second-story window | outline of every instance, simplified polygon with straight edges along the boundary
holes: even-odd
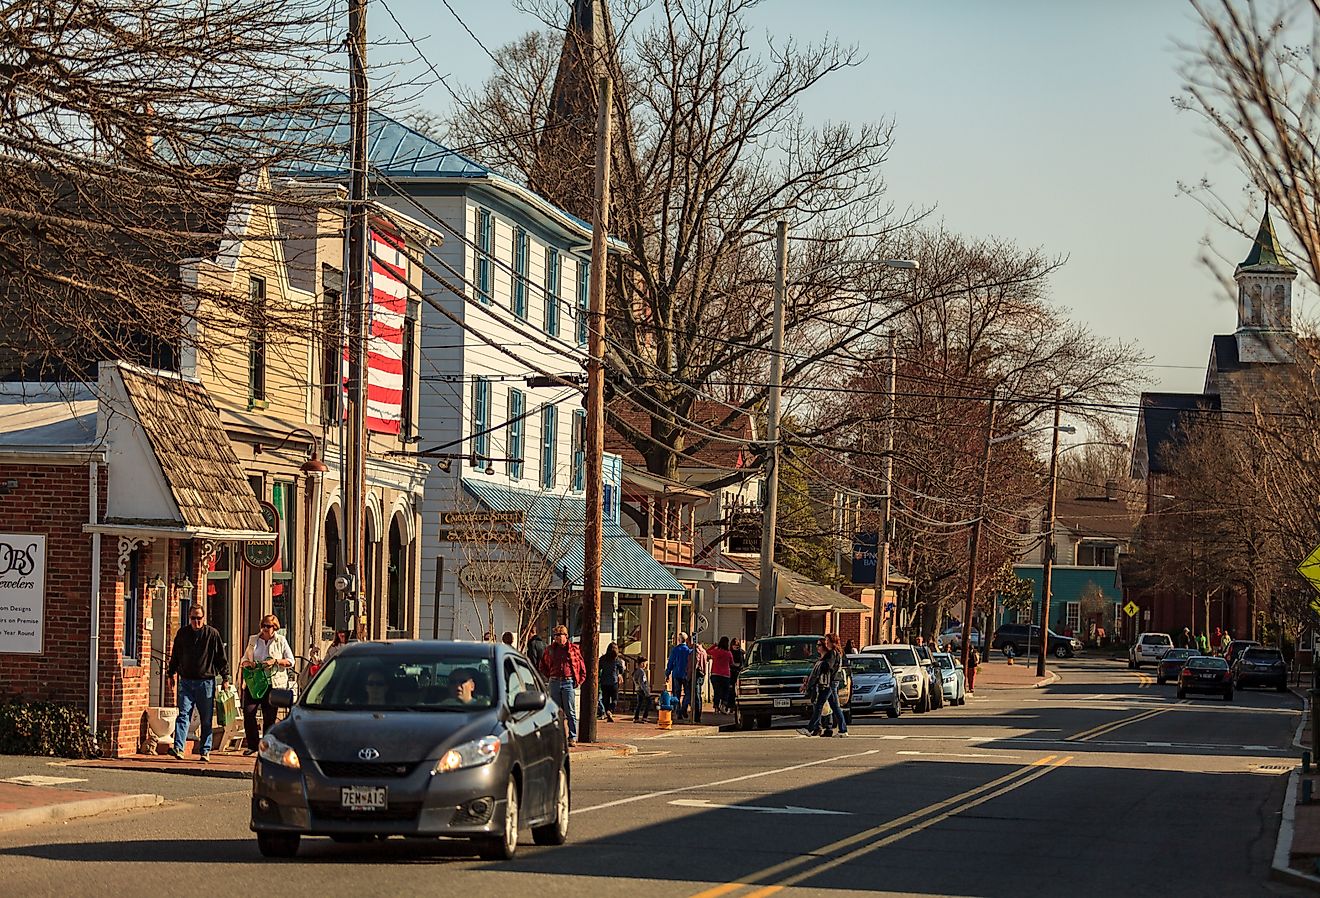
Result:
[[[479,301],[489,304],[492,300],[494,233],[494,226],[491,214],[487,209],[477,209],[477,293]]]
[[[558,336],[560,332],[560,313],[559,304],[561,285],[561,269],[559,251],[553,248],[547,248],[545,264],[545,293],[544,326],[545,332],[550,336]]]
[[[340,417],[340,406],[343,389],[343,358],[341,293],[337,290],[325,289],[322,306],[323,314],[321,368],[322,398],[322,424],[336,424]]]
[[[488,379],[478,376],[473,380],[472,389],[471,442],[471,463],[473,467],[481,467],[489,456],[489,435],[491,411],[491,385]]]
[[[589,300],[590,262],[580,259],[577,270],[577,294],[576,298],[577,310],[577,343],[582,346],[588,342],[588,318]]]
[[[515,230],[514,237],[514,276],[512,306],[512,310],[517,317],[525,320],[527,315],[528,270],[529,260],[529,243],[528,236],[525,230],[520,227]]]
[[[266,381],[267,350],[266,313],[266,282],[264,278],[253,276],[249,278],[249,300],[250,328],[248,342],[249,404],[253,406],[265,403],[267,398]]]
[[[572,455],[572,488],[579,491],[584,489],[585,481],[585,454],[586,414],[585,410],[575,410],[573,414],[573,425],[571,437]]]
[[[509,425],[507,470],[511,479],[519,479],[523,476],[524,436],[525,430],[523,417],[525,412],[525,395],[522,391],[511,389],[508,395],[508,415]]]
[[[542,408],[541,423],[542,432],[541,453],[541,487],[547,489],[552,488],[556,485],[557,443],[557,423],[556,418],[557,408],[553,405],[547,405]]]

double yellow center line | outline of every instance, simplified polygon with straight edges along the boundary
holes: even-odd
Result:
[[[953,816],[981,805],[1037,779],[1073,760],[1073,756],[1049,755],[987,783],[877,826],[742,877],[736,881],[721,884],[694,894],[691,898],[717,898],[747,888],[755,888],[740,898],[763,898],[922,831]]]

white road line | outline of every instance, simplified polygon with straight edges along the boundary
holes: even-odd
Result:
[[[897,755],[911,756],[944,757],[967,759],[992,759],[999,760],[1010,757],[1016,757],[1015,753],[1006,753],[984,754],[960,753],[930,752],[912,750],[896,751]]]
[[[873,749],[865,751],[827,758],[790,766],[763,771],[727,779],[640,794],[574,810],[573,814],[578,814],[627,804],[652,798],[656,798],[695,790],[711,788],[724,785],[831,763],[843,760],[877,754],[880,750]]]

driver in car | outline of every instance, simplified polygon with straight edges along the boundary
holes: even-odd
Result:
[[[445,701],[446,704],[457,704],[464,705],[472,703],[475,699],[477,672],[470,668],[463,667],[454,669],[448,676],[448,695]]]

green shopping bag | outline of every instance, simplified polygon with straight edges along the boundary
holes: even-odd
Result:
[[[244,682],[248,693],[253,699],[258,700],[262,699],[270,689],[271,681],[269,671],[263,666],[242,668]]]
[[[237,693],[231,688],[219,691],[216,704],[217,712],[217,722],[222,726],[226,726],[237,719],[238,711]]]

